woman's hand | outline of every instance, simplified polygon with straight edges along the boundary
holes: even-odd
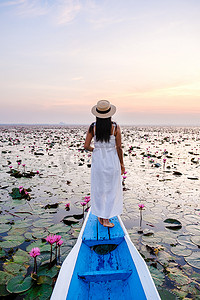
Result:
[[[123,175],[125,171],[125,169],[124,165],[121,164],[121,175]]]

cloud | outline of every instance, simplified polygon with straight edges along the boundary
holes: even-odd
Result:
[[[58,24],[65,24],[71,22],[78,14],[81,10],[82,7],[79,0],[67,0],[65,1],[61,1],[60,5],[58,5],[58,14],[57,21],[58,19]]]
[[[35,17],[43,15],[49,15],[50,19],[52,17],[56,22],[58,24],[66,24],[74,20],[74,19],[80,11],[82,7],[79,0],[57,0],[53,1],[49,0],[14,0],[12,1],[3,1],[0,3],[0,7],[5,7],[12,8],[14,11],[18,16],[29,17]]]

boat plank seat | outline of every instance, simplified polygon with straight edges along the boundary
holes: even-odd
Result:
[[[97,271],[80,273],[78,274],[78,278],[81,279],[86,282],[98,282],[102,281],[119,280],[125,280],[132,274],[132,270],[116,270],[110,271],[112,270],[107,271],[105,270],[103,271]]]
[[[90,213],[82,238],[83,242],[90,247],[97,245],[106,244],[119,244],[123,241],[124,237],[124,232],[120,224],[117,216],[110,219],[110,221],[116,225],[112,228],[105,227],[99,223],[98,218],[94,215]]]

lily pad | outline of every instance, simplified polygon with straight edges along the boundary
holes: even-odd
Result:
[[[11,193],[10,194],[13,199],[21,199],[22,198],[22,194],[20,193],[19,188],[13,188]]]
[[[70,229],[71,228],[67,226],[62,224],[57,224],[53,225],[48,228],[49,233],[53,234],[57,234],[59,232],[68,232]]]
[[[185,275],[182,270],[181,270],[177,268],[169,268],[167,269],[171,272],[168,275],[168,276],[171,280],[175,281],[177,285],[181,285],[181,286],[189,283],[190,282],[190,278]]]
[[[75,224],[79,222],[79,221],[72,216],[68,216],[64,217],[62,221],[63,221],[64,224],[69,225]]]
[[[9,273],[15,275],[24,275],[28,272],[27,271],[26,267],[20,264],[12,262],[7,262],[9,263],[4,263],[3,266],[4,270]]]
[[[27,221],[28,220],[17,220],[14,225],[14,228],[28,228],[33,224],[31,223],[30,225],[30,219],[28,224]]]
[[[36,240],[38,241],[33,242],[29,245],[27,246],[26,251],[29,252],[30,252],[32,248],[36,247],[40,248],[40,252],[49,251],[50,251],[51,248],[49,244],[45,243],[44,243],[40,240]]]
[[[194,225],[188,225],[186,226],[186,230],[193,234],[198,235],[200,235],[200,225],[192,224]]]
[[[34,299],[47,300],[49,299],[52,293],[52,287],[48,284],[41,284],[43,285],[38,285],[33,287],[28,291],[26,295],[25,300],[32,300]]]
[[[176,245],[175,247],[171,247],[171,252],[176,255],[179,256],[188,256],[192,254],[192,251],[191,250],[186,248],[185,246],[181,245]]]
[[[165,277],[164,273],[161,271],[154,267],[150,266],[149,269],[150,272],[156,286],[160,286],[164,283]]]
[[[17,263],[21,264],[29,262],[30,258],[29,254],[21,249],[18,249],[16,253],[14,254],[13,259],[14,262]]]
[[[6,240],[1,242],[0,245],[3,248],[13,248],[18,246],[22,244],[25,240],[26,239],[22,236],[8,236],[4,237]]]
[[[0,271],[0,283],[2,284],[6,284],[13,276],[13,275],[8,273],[4,271]]]
[[[48,276],[42,275],[38,277],[37,282],[38,285],[45,284],[52,285],[52,278]]]
[[[58,274],[59,270],[60,269],[56,266],[53,266],[53,267],[49,269],[49,264],[47,263],[48,264],[41,265],[39,268],[37,273],[38,275],[39,276],[44,275],[42,276],[47,276],[52,278],[56,276]]]
[[[0,258],[4,257],[6,254],[6,252],[2,249],[0,247]],[[0,282],[1,282],[1,281],[0,280]]]
[[[158,292],[162,300],[177,300],[177,297],[172,293],[166,289],[159,287],[158,290]]]
[[[9,231],[11,229],[11,225],[7,224],[0,224],[0,233],[3,233]]]
[[[169,265],[170,261],[173,261],[174,259],[175,258],[168,253],[169,252],[163,251],[159,251],[158,254],[158,260],[161,264],[165,266]]]
[[[11,294],[7,291],[6,287],[6,284],[0,284],[0,297],[2,297],[10,295]]]
[[[200,247],[200,236],[192,236],[191,239],[191,241],[195,244]]]
[[[180,244],[185,246],[189,248],[190,249],[197,249],[197,246],[192,243],[191,240],[191,235],[182,235],[178,236],[177,240]]]
[[[25,278],[21,275],[14,277],[9,280],[7,284],[7,290],[11,293],[20,293],[26,291],[31,288],[32,284],[33,286],[33,281],[31,277],[30,276]]]
[[[193,267],[200,269],[200,252],[196,252],[198,251],[194,252],[190,255],[191,256],[185,257],[185,261],[190,265]]]
[[[171,230],[178,230],[182,228],[182,226],[181,222],[176,219],[175,219],[167,218],[169,219],[165,219],[164,221],[166,228],[170,229]]]
[[[50,226],[51,225],[53,224],[49,221],[45,219],[40,219],[36,221],[33,223],[34,228],[35,227],[42,227],[46,228]]]

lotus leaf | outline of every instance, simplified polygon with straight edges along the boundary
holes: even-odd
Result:
[[[21,275],[14,277],[9,280],[7,284],[7,290],[11,293],[21,293],[30,289],[33,284],[33,281],[31,277],[30,276],[25,278]]]
[[[177,297],[172,293],[168,290],[160,287],[158,288],[158,292],[162,300],[177,300]]]
[[[169,219],[165,219],[164,221],[166,228],[173,230],[178,230],[182,228],[182,226],[181,222],[175,219],[167,218]]]
[[[30,225],[30,219],[28,224],[27,221],[28,220],[17,220],[14,225],[14,228],[29,228],[32,224],[32,220]]]
[[[40,240],[36,240],[38,241],[33,242],[29,245],[27,246],[26,251],[29,252],[30,252],[32,248],[36,247],[40,248],[40,252],[50,251],[50,247],[51,248],[49,244],[45,243],[44,243]]]
[[[164,273],[156,268],[155,268],[151,266],[150,265],[149,270],[154,281],[156,286],[160,286],[164,283],[165,277]]]
[[[169,270],[170,272],[168,275],[168,276],[171,280],[175,281],[177,285],[181,285],[181,286],[189,283],[190,282],[190,278],[185,275],[182,270],[181,270],[177,268],[168,268],[168,272]]]
[[[12,236],[17,235],[22,235],[26,232],[27,228],[15,228],[15,226],[13,226],[11,230],[9,230],[7,234],[10,235],[14,235]]]
[[[0,258],[5,256],[6,254],[4,250],[0,248]]]
[[[30,232],[26,232],[24,235],[26,239],[32,240],[33,238],[32,233]]]
[[[191,237],[191,241],[199,247],[200,247],[200,235],[198,236],[193,236]]]
[[[17,263],[21,264],[29,262],[30,258],[29,254],[21,249],[18,249],[16,253],[14,254],[13,259],[14,262]]]
[[[0,245],[2,246],[0,247],[7,248],[11,248],[16,247],[22,244],[25,240],[24,236],[19,236],[21,235],[15,236],[7,235],[9,236],[4,237],[5,241],[2,241]]]
[[[169,262],[174,260],[174,256],[173,258],[168,252],[164,251],[159,251],[158,254],[158,260],[161,264],[167,266],[165,265],[169,265]]]
[[[189,235],[179,235],[177,239],[180,244],[185,246],[189,248],[190,249],[197,249],[197,246],[192,243],[191,240],[191,236]]]
[[[195,225],[197,224],[193,225],[188,225],[186,226],[186,230],[193,234],[198,235],[200,235],[200,225]]]
[[[20,194],[19,188],[13,188],[11,193],[10,194],[13,199],[21,199],[22,197],[21,192]]]
[[[185,261],[190,265],[196,268],[200,269],[200,252],[196,252],[198,251],[194,252],[190,255],[191,256],[185,257]]]
[[[172,289],[172,292],[179,297],[178,298],[178,299],[182,299],[186,300],[187,298],[186,299],[187,292],[183,291],[179,289]]]
[[[62,224],[57,224],[50,226],[48,229],[49,233],[53,234],[57,234],[59,232],[64,232],[62,233],[66,232],[67,233],[70,229],[71,228],[67,226]]]
[[[34,299],[47,300],[49,299],[52,293],[52,287],[48,284],[40,284],[42,285],[33,286],[26,294],[25,300],[32,300]]]
[[[49,269],[49,263],[47,263],[45,264],[40,266],[37,273],[38,275],[39,276],[44,275],[42,276],[47,276],[52,278],[56,276],[58,274],[59,268],[57,266],[53,266],[53,267]]]
[[[45,220],[41,219],[40,219],[36,221],[33,223],[34,228],[35,227],[42,227],[47,228],[51,225],[53,224],[48,220],[44,219]]]
[[[13,276],[13,275],[3,271],[0,271],[0,283],[2,284],[6,284]]]
[[[10,294],[7,290],[6,288],[6,284],[0,284],[0,297],[8,296]]]
[[[9,231],[11,229],[11,225],[7,224],[0,224],[0,233],[3,233]]]
[[[200,285],[198,284],[196,283],[198,282],[190,282],[190,283],[181,287],[181,290],[191,294],[194,296],[195,295],[199,295],[199,293]]]
[[[186,248],[185,246],[181,245],[176,245],[175,247],[171,247],[171,252],[176,255],[179,256],[187,256],[191,255],[192,251],[191,250]]]
[[[158,237],[150,236],[142,236],[142,243],[151,247],[154,247],[161,243],[162,239]]]
[[[37,282],[38,285],[45,284],[53,285],[52,284],[52,278],[48,276],[42,275],[38,277]]]
[[[9,273],[15,275],[24,275],[28,272],[27,271],[26,267],[20,264],[12,262],[7,262],[9,263],[4,263],[3,266],[4,270]]]

